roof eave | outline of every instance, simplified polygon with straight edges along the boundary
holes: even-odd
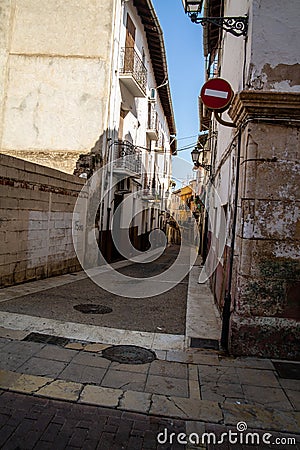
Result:
[[[163,35],[162,30],[151,0],[133,0],[133,3],[136,8],[144,26],[151,58],[155,78],[157,86],[159,86],[168,80],[168,74],[167,61]],[[158,89],[158,93],[168,124],[170,135],[176,135],[176,128],[171,95],[169,83],[168,83]]]

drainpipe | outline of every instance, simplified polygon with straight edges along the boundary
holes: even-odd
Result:
[[[224,302],[222,318],[223,318],[222,323],[221,344],[224,349],[228,350],[230,322],[231,308],[231,292],[233,272],[235,241],[237,220],[238,204],[239,183],[240,167],[241,143],[241,127],[238,132],[237,158],[235,190],[234,209],[232,226],[231,243],[230,260],[229,273],[228,286],[227,291],[225,295]]]

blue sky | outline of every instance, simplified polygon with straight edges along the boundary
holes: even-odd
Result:
[[[196,142],[197,138],[195,137],[187,139],[182,138],[197,135],[199,129],[198,106],[198,96],[204,80],[204,62],[202,42],[202,26],[193,24],[184,12],[181,0],[152,0],[156,12],[163,30],[168,63],[169,77],[177,130],[178,145],[178,149]],[[186,172],[190,172],[191,162],[190,153],[192,149],[178,152],[178,163],[174,157],[173,161],[173,172],[175,177],[182,178],[186,177]],[[185,165],[181,158],[187,160],[189,164]]]

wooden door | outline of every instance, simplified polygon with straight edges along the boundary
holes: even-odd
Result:
[[[121,106],[120,113],[119,127],[118,134],[118,140],[121,141],[123,140],[124,130],[124,119],[127,113],[127,111],[125,111]]]
[[[134,24],[129,14],[127,14],[126,31],[125,52],[125,65],[124,63],[125,72],[133,72],[134,68],[134,57],[135,37],[136,29]]]

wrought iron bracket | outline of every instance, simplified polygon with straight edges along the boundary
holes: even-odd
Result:
[[[193,164],[196,166],[195,167],[199,168],[203,168],[206,171],[210,171],[211,169],[211,165],[203,164],[202,164],[198,162]]]
[[[207,26],[209,23],[213,24],[237,37],[243,36],[247,36],[248,26],[248,16],[232,17],[198,17],[197,13],[191,13],[190,18],[193,23],[200,24],[203,26]]]
[[[226,121],[222,119],[221,115],[218,111],[214,111],[214,115],[217,121],[221,124],[228,127],[232,127],[236,128],[236,124],[235,123]]]

